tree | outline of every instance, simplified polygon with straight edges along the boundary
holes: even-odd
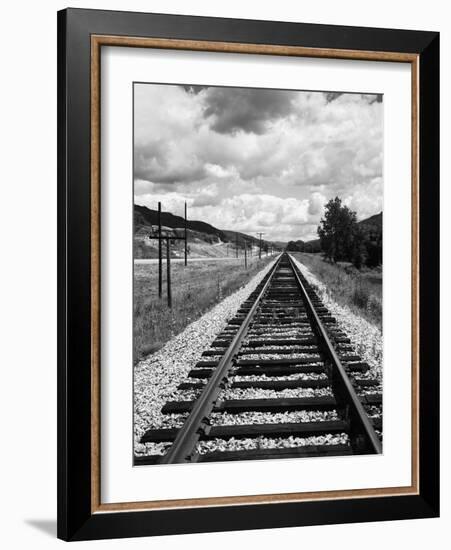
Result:
[[[352,244],[352,249],[351,256],[349,259],[354,265],[359,270],[367,260],[367,252],[366,239],[364,231],[356,224],[353,231]]]
[[[382,229],[379,229],[376,227],[365,228],[365,231],[366,265],[369,267],[374,267],[380,265],[382,262]]]
[[[363,264],[365,252],[364,237],[357,223],[357,218],[356,213],[343,204],[339,197],[335,197],[326,204],[324,218],[321,219],[318,229],[318,233],[322,250],[327,258],[335,262],[340,261],[352,261],[357,268]]]

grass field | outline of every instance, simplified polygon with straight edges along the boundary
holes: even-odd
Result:
[[[158,264],[135,264],[134,269],[134,356],[135,362],[161,348],[165,343],[217,303],[245,284],[270,261],[270,257],[259,260],[255,256],[249,260],[248,270],[245,270],[243,259],[226,261],[207,260],[203,262],[191,260],[186,268],[183,263],[175,263],[171,264],[172,309],[168,309],[166,295],[166,265],[163,270],[163,299],[158,299]]]
[[[307,267],[327,288],[331,298],[339,304],[347,306],[353,311],[382,329],[382,271],[381,267],[373,269],[366,268],[359,271],[350,264],[341,263],[333,264],[324,260],[320,254],[294,253],[293,255]]]

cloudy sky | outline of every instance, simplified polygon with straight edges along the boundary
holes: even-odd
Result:
[[[188,203],[188,218],[205,221],[221,229],[231,229],[251,234],[264,231],[267,240],[291,240],[317,238],[316,231],[326,201],[338,195],[363,219],[382,210],[383,122],[383,105],[381,96],[263,89],[134,84],[134,185],[135,203],[156,209],[158,201],[162,202],[163,210],[182,215],[184,200]]]

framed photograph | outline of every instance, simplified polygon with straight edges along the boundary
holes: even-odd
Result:
[[[432,517],[439,515],[439,246],[439,34],[430,32],[90,10],[68,9],[58,13],[58,198],[59,202],[58,537],[77,540]]]

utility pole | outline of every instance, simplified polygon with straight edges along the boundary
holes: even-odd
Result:
[[[260,235],[259,236],[259,259],[261,259],[262,243],[262,235],[265,233],[260,232],[256,234]]]
[[[244,247],[244,257],[245,269],[247,269],[247,243],[245,240]]]
[[[158,249],[159,267],[159,271],[158,288],[159,298],[163,297],[162,296],[162,247],[161,224],[161,202],[158,202]]]
[[[149,239],[158,239],[158,294],[160,299],[162,296],[162,292],[163,280],[162,276],[163,266],[163,240],[166,239],[167,271],[167,292],[168,306],[171,307],[172,305],[171,280],[170,275],[170,241],[175,240],[184,240],[185,256],[185,267],[187,263],[187,205],[185,201],[185,219],[184,236],[178,236],[176,232],[171,236],[168,230],[166,236],[162,236],[161,206],[161,202],[158,202],[158,230],[156,233],[152,232],[149,236]]]
[[[168,307],[171,308],[172,306],[171,280],[170,259],[170,238],[166,238],[167,247],[166,245],[167,255],[167,295]]]
[[[185,239],[184,246],[184,265],[187,266],[187,202],[185,201],[184,209],[185,211],[185,217],[184,236],[184,241]]]
[[[238,258],[238,234],[236,234],[236,258]]]

